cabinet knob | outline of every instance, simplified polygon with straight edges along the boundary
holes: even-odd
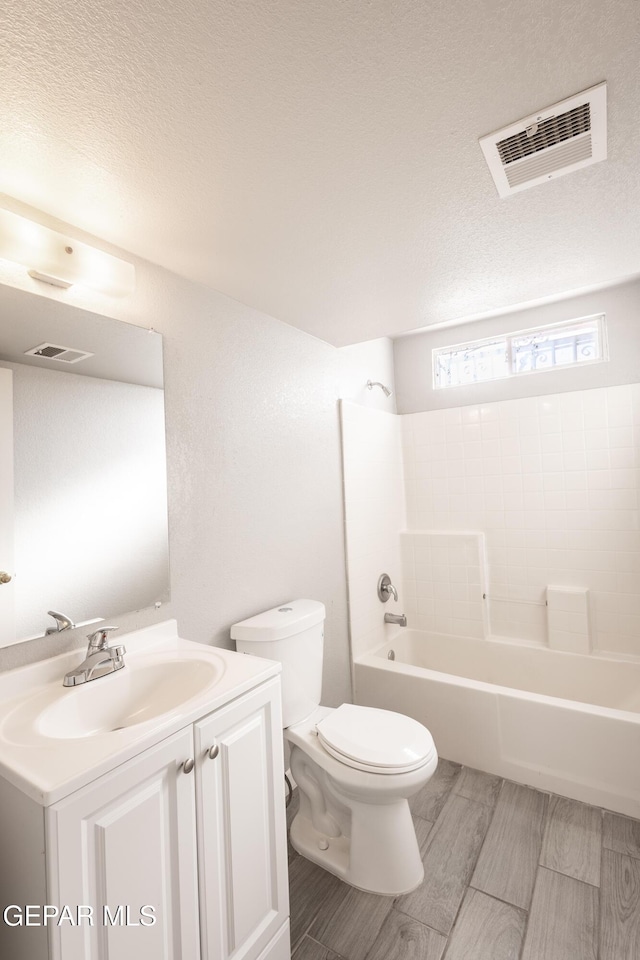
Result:
[[[12,577],[9,573],[2,571],[0,571],[0,584],[6,584],[12,581]]]
[[[208,755],[209,759],[214,760],[218,756],[219,752],[219,744],[213,744],[208,751]]]
[[[195,763],[193,758],[189,758],[182,763],[182,769],[184,773],[189,774],[194,770]]]

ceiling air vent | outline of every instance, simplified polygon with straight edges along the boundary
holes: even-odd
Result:
[[[553,178],[559,177],[604,159],[607,155],[606,117],[606,83],[604,82],[581,93],[560,102],[480,139],[480,144],[497,188],[500,197],[505,197]]]
[[[25,355],[39,357],[46,359],[59,361],[68,364],[75,363],[88,358],[95,354],[88,352],[49,343],[43,343],[25,352]]]

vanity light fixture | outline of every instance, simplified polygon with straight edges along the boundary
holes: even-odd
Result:
[[[25,266],[32,278],[63,288],[77,285],[111,296],[129,296],[135,290],[135,268],[132,264],[48,228],[40,224],[5,210],[0,210],[0,258]]]

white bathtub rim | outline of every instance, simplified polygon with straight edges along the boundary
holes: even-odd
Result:
[[[596,648],[592,649],[589,653],[577,653],[572,651],[556,650],[550,647],[546,642],[508,637],[496,634],[490,634],[483,637],[454,634],[453,639],[460,639],[482,644],[486,643],[546,651],[558,656],[571,658],[576,657],[628,663],[640,666],[640,655]],[[382,645],[371,649],[356,659],[359,661],[368,654],[375,655],[392,643],[402,639],[405,633],[404,629],[400,628]],[[434,633],[420,629],[409,624],[405,632],[425,634],[432,638],[446,642],[453,637],[447,634]]]
[[[395,637],[373,651],[358,657],[354,662],[372,668],[419,677],[424,677],[443,684],[463,687],[491,694],[530,700],[537,703],[562,709],[606,717],[640,725],[640,713],[602,706],[582,701],[556,697],[461,676],[442,672],[400,661],[384,659],[382,654],[393,647]],[[566,656],[575,656],[575,654],[561,652]]]

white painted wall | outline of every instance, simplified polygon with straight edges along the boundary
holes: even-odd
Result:
[[[393,413],[397,412],[395,394],[393,341],[388,338],[381,338],[344,347],[339,350],[348,363],[354,379],[354,387],[349,394],[351,400],[367,407]],[[368,388],[367,384],[369,380],[382,383],[393,392],[387,398],[380,387]],[[356,373],[359,373],[360,383],[355,381]]]
[[[431,331],[427,330],[394,340],[395,378],[397,394],[397,412],[404,413],[491,402],[520,397],[529,397],[636,382],[640,379],[640,280],[512,313]],[[552,370],[525,376],[436,390],[432,387],[432,352],[434,348],[482,339],[506,332],[513,332],[605,312],[609,341],[610,360],[605,363],[567,369]]]
[[[44,296],[157,330],[164,336],[164,351],[171,579],[171,603],[159,610],[115,618],[124,630],[175,615],[182,635],[194,640],[228,646],[230,624],[294,597],[309,597],[324,601],[327,609],[324,700],[332,705],[350,698],[349,661],[341,456],[338,399],[362,394],[362,363],[353,363],[347,354],[299,330],[76,231],[71,234],[136,263],[137,293],[120,301],[73,289],[64,292],[31,279],[21,270],[0,262],[0,280]],[[0,652],[0,670],[83,644],[84,630],[70,636],[19,644]],[[46,217],[46,225],[69,232],[69,227]],[[10,206],[26,216],[34,214],[19,203]],[[379,400],[367,390],[366,403]]]
[[[105,618],[166,599],[168,580],[164,403],[162,390],[15,364],[0,364],[13,370],[15,505],[15,595],[16,637],[41,636],[53,623],[46,610],[59,610],[78,622],[97,617]]]

